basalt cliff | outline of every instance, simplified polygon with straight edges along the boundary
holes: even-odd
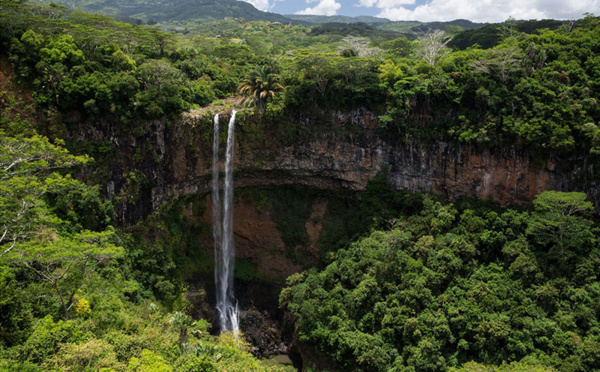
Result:
[[[319,189],[361,191],[378,172],[385,170],[394,189],[414,191],[430,191],[444,196],[451,201],[463,196],[482,199],[491,199],[503,206],[521,205],[529,202],[543,190],[584,191],[599,206],[600,189],[592,180],[594,166],[588,166],[584,157],[565,159],[549,154],[544,159],[534,158],[526,149],[516,144],[492,149],[439,141],[423,144],[409,138],[401,141],[378,135],[378,119],[373,113],[363,110],[356,110],[350,113],[330,112],[333,130],[286,142],[269,135],[269,128],[254,124],[248,126],[248,121],[258,121],[255,115],[246,115],[239,123],[239,133],[235,155],[235,177],[236,187],[297,184]],[[108,141],[115,151],[110,172],[103,177],[108,197],[118,197],[118,219],[125,224],[134,223],[173,200],[190,195],[209,194],[211,166],[210,142],[212,113],[186,113],[178,122],[167,124],[163,121],[151,122],[127,134],[106,123],[81,124],[71,135],[81,141]],[[136,171],[144,181],[134,186],[126,176]],[[300,119],[301,125],[309,125],[308,120]]]

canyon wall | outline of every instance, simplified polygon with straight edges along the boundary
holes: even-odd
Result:
[[[310,139],[284,144],[267,136],[256,141],[249,141],[244,134],[246,123],[239,121],[235,157],[235,187],[299,184],[319,189],[363,191],[368,183],[379,171],[387,170],[390,183],[397,190],[432,191],[453,201],[462,196],[493,200],[504,206],[526,204],[543,190],[584,191],[598,204],[599,188],[593,183],[585,181],[593,171],[592,167],[586,167],[585,158],[561,159],[549,154],[545,159],[534,161],[527,149],[514,145],[493,149],[442,142],[423,144],[411,139],[400,141],[377,135],[377,117],[363,109],[348,113],[332,112],[333,131],[313,135]],[[212,113],[187,113],[179,122],[167,124],[162,121],[146,123],[143,128],[126,135],[113,126],[102,124],[81,124],[74,136],[81,141],[108,140],[118,151],[110,173],[105,180],[107,195],[119,198],[118,217],[125,224],[133,223],[171,201],[189,195],[202,195],[210,192]],[[122,176],[131,173],[133,169],[144,174],[145,183],[138,188],[135,203],[123,195],[132,195],[130,180]],[[345,126],[354,128],[351,134],[344,132]],[[223,120],[229,119],[225,112]]]
[[[412,140],[400,142],[376,135],[377,118],[370,113],[358,111],[347,115],[333,113],[334,126],[357,125],[362,129],[360,135],[353,137],[339,133],[318,135],[307,141],[299,141],[291,145],[263,145],[238,143],[236,154],[236,187],[267,185],[300,184],[320,189],[335,189],[364,190],[368,182],[380,171],[387,169],[390,183],[396,190],[429,191],[444,195],[451,201],[463,196],[493,200],[504,206],[527,203],[544,190],[575,191],[595,191],[592,187],[578,186],[575,177],[584,165],[584,160],[570,159],[573,168],[559,171],[556,167],[560,160],[550,156],[543,160],[535,162],[525,149],[513,146],[493,150],[439,142],[424,145]],[[194,125],[195,118],[189,115],[184,123],[168,134],[172,136],[156,142],[166,142],[164,171],[172,177],[161,179],[152,189],[152,210],[157,209],[172,199],[195,193],[208,193],[209,187],[210,159],[198,149],[202,146],[195,137],[210,128]],[[192,147],[180,145],[186,141],[193,141]]]

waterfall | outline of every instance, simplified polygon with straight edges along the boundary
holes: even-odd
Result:
[[[215,260],[216,308],[219,317],[220,331],[233,331],[236,336],[239,332],[239,313],[233,287],[234,262],[235,258],[235,248],[233,240],[233,170],[234,132],[236,111],[234,110],[229,122],[225,163],[225,174],[224,181],[223,202],[221,203],[220,193],[218,160],[219,146],[219,114],[214,116],[212,193],[213,229]]]
[[[212,176],[212,205],[213,227],[214,248],[215,262],[214,278],[216,287],[216,308],[219,315],[220,327],[224,324],[221,308],[224,308],[224,297],[221,292],[226,293],[226,288],[222,292],[220,288],[221,279],[223,270],[221,269],[222,243],[222,219],[220,195],[219,174],[219,130],[219,114],[216,114],[214,118],[213,151]]]

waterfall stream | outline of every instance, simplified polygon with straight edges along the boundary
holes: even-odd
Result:
[[[233,288],[233,277],[234,271],[235,249],[233,238],[233,168],[234,132],[236,111],[234,110],[229,121],[226,153],[223,198],[222,203],[220,196],[219,171],[219,114],[214,117],[212,192],[213,230],[215,258],[216,309],[219,317],[219,324],[221,332],[228,331],[233,331],[236,336],[239,332],[239,312]]]

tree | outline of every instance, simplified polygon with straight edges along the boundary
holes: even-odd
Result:
[[[435,30],[428,33],[419,38],[420,44],[417,50],[417,54],[431,66],[435,66],[440,59],[448,55],[451,50],[447,46],[451,39],[443,30]]]
[[[593,212],[593,204],[586,200],[586,194],[575,192],[568,193],[553,191],[544,191],[533,202],[535,209],[529,222],[527,232],[540,244],[549,248],[552,258],[564,263],[578,253],[584,253],[589,249],[593,248],[596,242],[592,229],[593,223],[588,218]]]
[[[383,50],[379,48],[375,47],[370,47],[370,42],[368,38],[362,37],[356,37],[351,35],[347,36],[342,40],[338,49],[343,57],[352,57],[356,56],[365,57],[374,57],[382,54]],[[348,53],[355,53],[352,55],[348,55]]]
[[[509,38],[515,35],[516,31],[517,22],[515,18],[511,16],[506,20],[505,21],[503,25],[499,27],[499,30],[503,38]]]
[[[70,177],[61,175],[56,171],[80,164],[86,164],[90,159],[84,156],[73,156],[64,148],[51,144],[47,138],[37,135],[30,138],[17,138],[6,136],[0,129],[0,258],[12,250],[18,241],[27,238],[34,232],[51,219],[47,212],[42,196],[49,192],[56,191],[69,184],[77,182]]]
[[[239,88],[239,92],[248,96],[246,103],[255,105],[264,111],[269,97],[273,98],[276,92],[283,90],[283,86],[279,83],[279,76],[273,73],[271,67],[267,65],[262,65],[264,66],[254,68],[248,73],[247,77],[243,78]]]
[[[158,355],[151,351],[144,349],[141,354],[141,358],[131,358],[128,365],[128,371],[137,372],[171,372],[173,369],[166,363],[162,357]]]
[[[135,95],[137,110],[140,110],[150,117],[159,117],[163,115],[169,115],[178,114],[190,108],[190,104],[188,100],[191,96],[187,80],[182,72],[176,69],[170,64],[162,60],[151,60],[137,67],[136,73],[141,89],[142,90]]]
[[[475,60],[471,65],[476,71],[484,73],[498,79],[503,83],[506,83],[509,78],[519,69],[520,61],[518,58],[520,51],[517,47],[510,47],[506,48],[489,50],[487,58]]]
[[[0,257],[21,263],[35,273],[37,277],[49,285],[50,289],[58,298],[64,313],[65,319],[69,320],[69,311],[79,300],[77,293],[85,287],[95,268],[109,257],[116,257],[122,254],[122,250],[113,243],[116,234],[110,229],[102,232],[80,231],[81,226],[73,226],[57,217],[48,205],[46,195],[52,193],[56,197],[73,189],[85,186],[80,182],[60,173],[64,169],[89,162],[90,158],[83,156],[73,156],[64,148],[53,144],[45,137],[36,135],[29,138],[8,137],[0,130]]]
[[[188,341],[188,329],[195,326],[196,322],[189,316],[181,312],[176,311],[169,321],[169,322],[173,327],[177,327],[179,330],[179,339],[178,344],[181,349]]]
[[[315,86],[320,95],[324,97],[326,93],[333,76],[335,75],[335,65],[334,67],[335,56],[323,53],[314,53],[299,58],[296,62],[297,74],[305,80],[310,80],[314,81]]]
[[[33,272],[50,287],[50,291],[59,299],[65,320],[70,320],[70,310],[87,294],[95,290],[90,284],[90,280],[96,268],[108,259],[122,257],[124,250],[114,244],[116,236],[114,230],[110,229],[103,232],[94,232],[85,230],[80,233],[67,237],[60,237],[53,229],[38,231],[35,238],[20,245],[20,251],[8,257],[22,263]]]

